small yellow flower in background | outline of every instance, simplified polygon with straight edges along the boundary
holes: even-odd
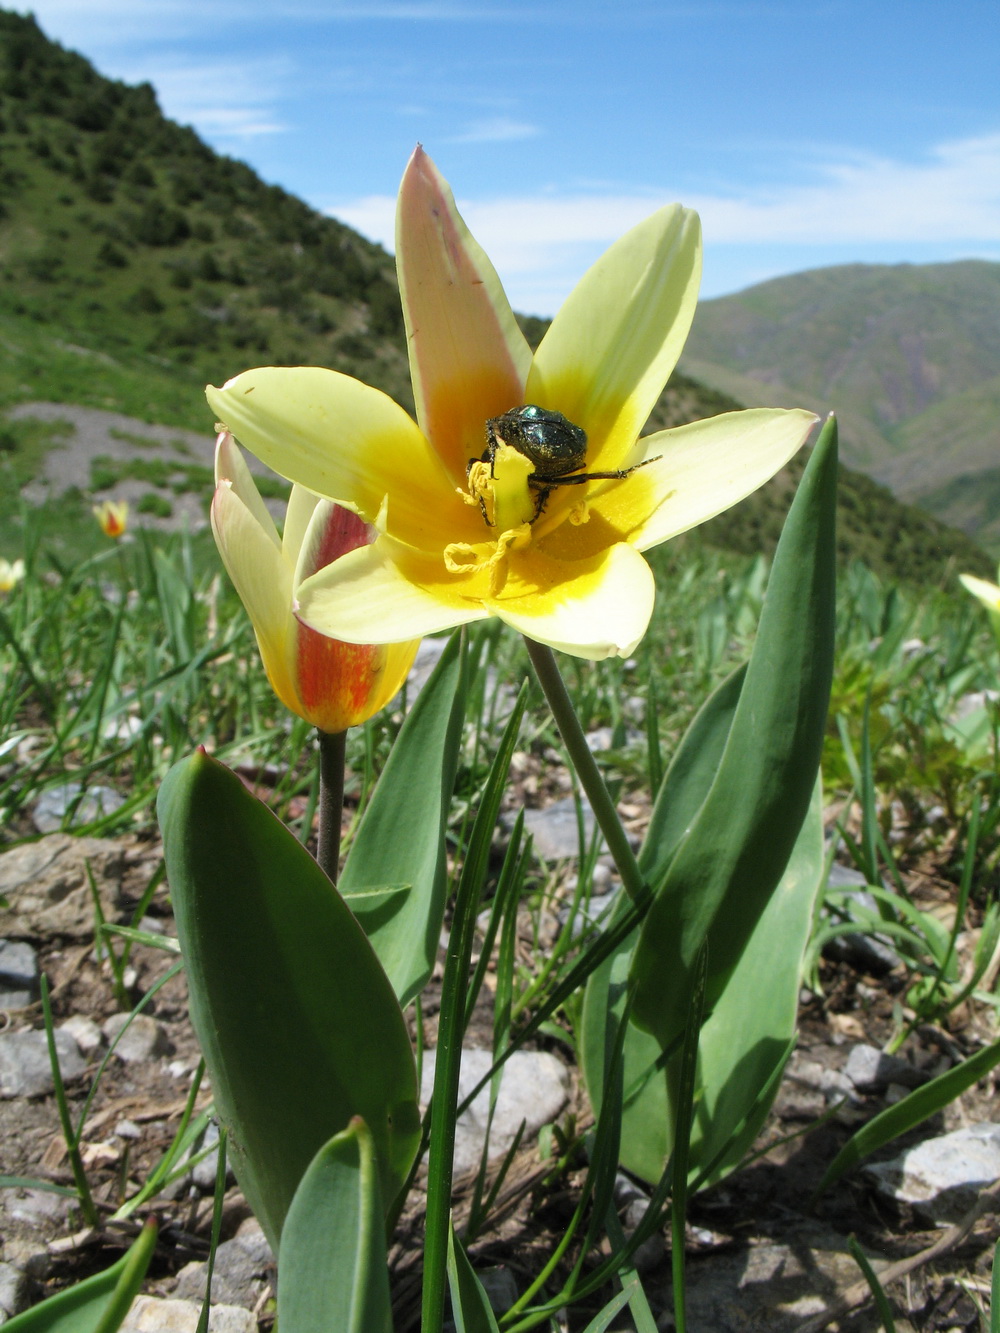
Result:
[[[93,513],[105,535],[114,539],[120,538],[126,531],[128,516],[128,504],[124,501],[105,500],[101,504],[93,506]]]
[[[293,485],[281,538],[230,433],[222,432],[217,438],[215,472],[216,488],[211,509],[212,529],[225,567],[250,617],[269,682],[286,707],[324,732],[335,734],[367,720],[388,703],[401,687],[415,656],[419,641],[381,645],[338,642],[297,621],[292,611],[297,582],[372,541],[373,531],[356,514]]]
[[[398,202],[396,251],[418,425],[389,397],[343,374],[318,368],[266,368],[248,371],[207,394],[213,410],[238,439],[279,473],[350,508],[378,531],[375,539],[307,578],[296,589],[300,617],[321,632],[356,643],[413,638],[494,615],[534,640],[585,658],[630,655],[648,627],[654,599],[653,575],[641,553],[727,509],[769,479],[801,447],[817,419],[808,411],[754,410],[723,415],[639,439],[639,434],[680,354],[695,310],[701,251],[698,216],[676,204],[660,210],[619,240],[584,277],[555,318],[534,356],[519,328],[492,265],[466,228],[449,188],[419,147],[405,171]]]
[[[1000,640],[1000,586],[972,575],[962,574],[958,576],[965,588],[985,606],[990,616],[991,623],[995,634]]]
[[[24,578],[25,572],[24,560],[19,558],[11,562],[4,558],[0,557],[0,595],[4,596],[11,592],[16,585]]]

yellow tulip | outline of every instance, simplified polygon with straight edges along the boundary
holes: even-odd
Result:
[[[126,531],[128,516],[128,504],[124,500],[120,502],[108,499],[93,507],[93,513],[99,524],[104,535],[114,539],[120,538]]]
[[[959,577],[964,587],[984,605],[989,613],[991,625],[996,635],[1000,640],[1000,586],[974,576],[962,573]]]
[[[403,175],[397,210],[397,259],[418,425],[389,397],[345,375],[319,368],[264,368],[245,372],[207,395],[216,415],[248,448],[284,476],[348,507],[377,529],[377,537],[298,584],[299,617],[322,632],[356,643],[410,638],[495,615],[535,641],[587,658],[631,654],[653,613],[654,579],[642,553],[735,504],[773,475],[801,447],[817,419],[808,411],[756,410],[727,414],[639,439],[639,434],[679,355],[693,316],[700,273],[700,229],[696,214],[675,204],[661,209],[618,241],[583,278],[557,315],[534,356],[520,331],[494,269],[465,226],[448,187],[419,147]],[[528,451],[516,410],[531,407],[541,433],[541,450]]]
[[[12,562],[0,557],[0,595],[5,595],[11,592],[16,585],[23,579],[25,572],[24,560],[19,558]]]
[[[344,643],[334,640],[297,621],[293,613],[294,591],[297,582],[372,541],[371,529],[356,514],[293,485],[281,538],[262,500],[244,460],[230,434],[218,435],[215,466],[216,487],[211,508],[212,530],[225,567],[251,619],[268,679],[276,694],[289,709],[324,732],[335,734],[366,720],[380,710],[400,689],[414,658],[419,641],[384,645]]]

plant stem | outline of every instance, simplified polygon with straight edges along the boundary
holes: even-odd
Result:
[[[328,733],[318,730],[320,758],[319,825],[317,861],[333,882],[338,881],[346,747],[346,732]]]
[[[590,804],[629,897],[637,906],[643,903],[649,891],[605,783],[586,739],[551,649],[525,637],[528,653],[574,768]]]

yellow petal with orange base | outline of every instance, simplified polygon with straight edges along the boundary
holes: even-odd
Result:
[[[455,205],[452,192],[422,148],[418,147],[405,170],[397,202],[396,261],[418,421],[456,484],[464,486],[468,459],[481,457],[485,444],[485,421],[523,403],[531,351],[516,322],[493,265],[471,235]]]

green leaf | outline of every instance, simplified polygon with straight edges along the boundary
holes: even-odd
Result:
[[[466,688],[466,656],[460,634],[454,634],[404,722],[363,817],[341,875],[338,886],[367,933],[403,1007],[420,991],[430,976],[436,958],[444,913],[447,885],[445,833],[462,735]],[[407,893],[398,893],[382,902],[372,902],[364,895],[375,886],[411,886]]]
[[[631,974],[635,989],[635,1020],[667,1047],[683,1029],[692,974],[700,948],[707,940],[710,972],[705,1000],[709,1011],[723,990],[786,867],[809,805],[819,763],[832,676],[835,575],[836,430],[831,418],[824,429],[803,474],[776,551],[756,639],[716,777],[692,824],[673,855],[640,931]]]
[[[457,1238],[452,1224],[449,1231],[447,1268],[452,1307],[452,1313],[457,1333],[499,1333],[498,1326],[487,1296],[462,1246]]]
[[[157,1226],[151,1218],[145,1224],[129,1251],[109,1269],[62,1291],[10,1320],[3,1327],[11,1333],[113,1333],[121,1326],[140,1288],[156,1244]]]
[[[318,1151],[302,1178],[287,1215],[281,1243],[278,1294],[278,1325],[283,1333],[391,1333],[392,1323],[386,1252],[384,1216],[372,1137],[362,1119],[356,1117],[347,1129],[334,1137]]]
[[[229,1145],[237,1177],[276,1252],[286,1210],[314,1153],[356,1115],[363,1115],[374,1140],[384,1198],[393,1198],[407,1174],[420,1136],[415,1067],[403,1014],[378,959],[356,919],[312,856],[234,774],[201,751],[172,768],[162,786],[158,806],[168,877],[189,984],[191,1017],[208,1067],[218,1112],[230,1135]]]
[[[855,1133],[831,1163],[814,1194],[818,1195],[856,1163],[892,1140],[924,1121],[948,1104],[1000,1063],[1000,1041],[997,1041],[931,1081],[880,1113]]]

